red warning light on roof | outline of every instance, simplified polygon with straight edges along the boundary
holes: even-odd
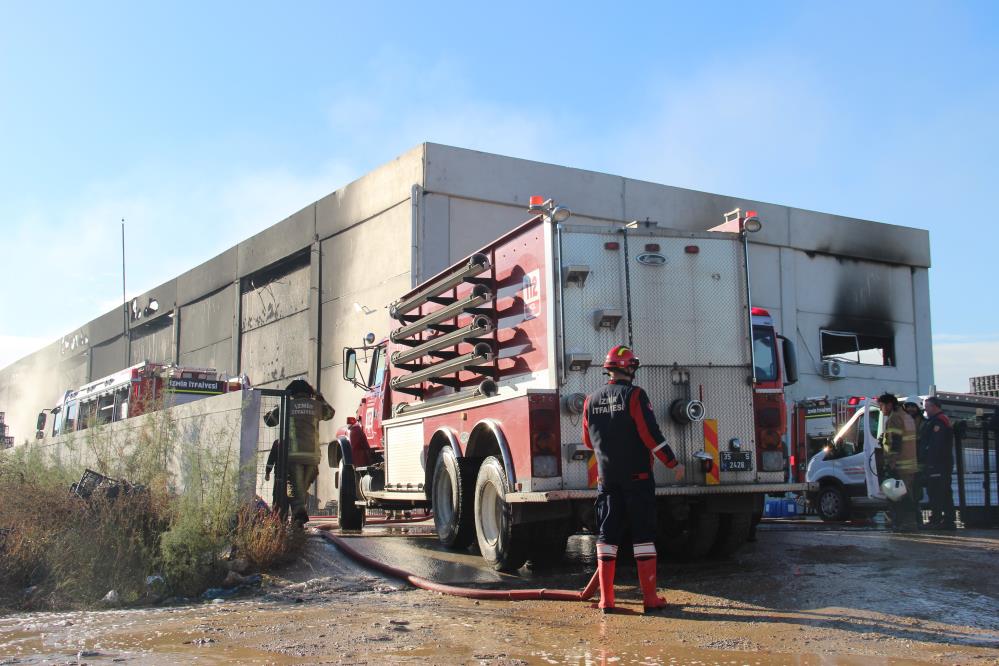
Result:
[[[860,404],[863,399],[862,397],[857,396],[853,396],[848,399],[848,405],[853,406]]]
[[[751,312],[752,316],[768,316],[771,314],[767,310],[762,308],[756,307],[752,307]]]
[[[745,217],[747,218],[758,217],[758,215],[756,211],[750,210],[745,212]]]
[[[541,195],[531,195],[529,201],[530,206],[534,207],[535,206],[539,206],[543,205],[544,201],[544,197]]]

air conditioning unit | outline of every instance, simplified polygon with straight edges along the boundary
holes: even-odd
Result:
[[[828,379],[838,379],[844,377],[844,370],[843,366],[840,362],[833,360],[826,360],[822,362],[821,371],[822,376]]]

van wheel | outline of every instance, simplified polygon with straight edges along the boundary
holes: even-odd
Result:
[[[512,506],[505,501],[506,495],[510,490],[502,463],[494,455],[485,459],[480,467],[477,475],[474,494],[475,528],[477,541],[482,557],[495,569],[501,571],[514,571],[523,566],[527,558],[528,525],[514,525]]]
[[[753,513],[728,513],[721,514],[717,536],[711,550],[711,555],[723,557],[731,555],[749,539],[753,526]]]
[[[338,480],[337,491],[337,506],[336,515],[340,529],[350,531],[359,531],[363,528],[365,517],[365,510],[355,504],[357,495],[354,469],[353,465],[346,465],[341,460],[337,473]]]
[[[458,460],[450,447],[444,447],[439,453],[435,467],[432,483],[432,502],[436,532],[441,543],[449,548],[460,549],[465,548],[471,544],[475,536],[473,516],[472,480],[474,476],[469,469]]]
[[[830,484],[822,487],[819,491],[816,499],[815,506],[817,512],[821,519],[825,521],[842,521],[847,519],[850,513],[850,504],[843,490],[837,485]]]

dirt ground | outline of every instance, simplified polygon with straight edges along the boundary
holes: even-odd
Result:
[[[660,585],[673,606],[663,616],[643,617],[632,562],[620,562],[617,595],[625,614],[602,616],[585,602],[516,602],[476,601],[419,591],[356,566],[318,535],[311,539],[302,560],[268,580],[259,592],[233,599],[150,609],[0,616],[0,664],[77,663],[436,664],[904,664],[908,663],[999,664],[999,534],[987,531],[902,535],[874,529],[829,528],[806,523],[762,525],[758,541],[727,560],[680,564],[660,562]],[[551,572],[503,575],[481,568],[475,555],[442,551],[427,530],[381,530],[351,543],[394,564],[446,582],[494,586],[582,588],[593,569],[593,538],[573,537],[566,563]]]

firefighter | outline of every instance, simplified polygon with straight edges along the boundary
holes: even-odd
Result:
[[[917,467],[916,436],[915,425],[911,417],[901,409],[896,396],[887,392],[878,397],[879,407],[885,418],[883,431],[880,436],[881,446],[884,452],[884,477],[899,479],[904,482],[908,492],[896,502],[892,502],[890,511],[893,529],[897,531],[914,531],[921,522],[918,506],[918,499],[915,494]]]
[[[585,445],[594,450],[598,468],[598,496],[595,506],[599,529],[597,552],[600,599],[598,606],[604,614],[614,612],[614,581],[617,551],[626,532],[630,528],[645,612],[653,613],[667,606],[657,593],[656,578],[656,550],[653,542],[656,528],[656,501],[651,459],[653,455],[674,472],[677,482],[683,478],[684,467],[680,464],[660,431],[645,391],[632,383],[640,361],[629,347],[620,344],[609,351],[603,365],[610,378],[607,384],[586,398],[584,407],[583,436]]]
[[[286,389],[289,421],[288,425],[289,443],[287,454],[287,475],[291,488],[291,499],[292,519],[297,524],[301,525],[308,521],[308,513],[306,504],[308,489],[318,477],[318,466],[321,459],[321,453],[319,445],[319,422],[332,419],[335,411],[320,394],[314,390],[308,382],[298,379],[290,382]]]
[[[938,399],[931,396],[925,400],[927,418],[920,429],[919,436],[920,445],[925,448],[927,456],[925,462],[926,483],[932,513],[929,525],[930,529],[955,530],[955,513],[951,483],[953,468],[953,430],[948,418],[943,412]]]
[[[275,471],[275,481],[272,494],[272,508],[278,510],[280,503],[280,499],[284,496],[277,480],[284,479],[287,481],[287,477],[284,472],[281,450],[281,439],[274,439],[266,463],[264,480],[269,481],[272,470]]]

